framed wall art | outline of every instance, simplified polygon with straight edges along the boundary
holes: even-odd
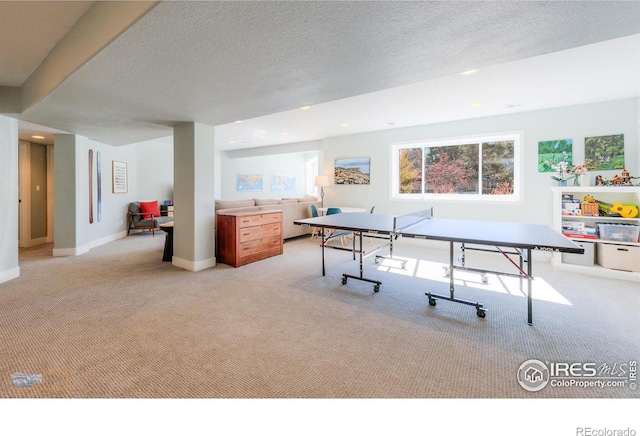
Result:
[[[127,163],[113,160],[112,163],[112,189],[113,193],[128,193],[128,184]]]
[[[585,159],[591,162],[593,170],[620,170],[625,168],[624,143],[624,135],[622,134],[591,137],[585,137]]]
[[[334,182],[336,185],[355,184],[370,184],[370,157],[365,157],[363,158],[347,158],[335,159],[335,169]]]
[[[287,175],[271,175],[271,191],[296,191],[296,180],[295,176]]]
[[[572,139],[562,139],[560,140],[556,140],[542,141],[538,142],[538,172],[554,172],[556,171],[553,166],[563,161],[567,162],[568,167],[572,166],[573,153],[572,146]]]
[[[263,174],[238,174],[236,178],[236,183],[237,191],[245,192],[254,191],[263,191]]]

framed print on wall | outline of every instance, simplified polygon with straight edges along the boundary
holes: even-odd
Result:
[[[620,170],[625,168],[624,149],[624,135],[622,134],[591,137],[585,137],[585,159],[590,160],[593,166],[593,170]]]
[[[568,168],[572,166],[572,161],[573,157],[572,152],[572,139],[563,139],[557,140],[542,141],[538,142],[538,172],[553,172],[557,171],[552,166],[566,160]]]
[[[263,174],[238,174],[236,183],[237,191],[243,191],[241,192],[250,191],[263,191]]]
[[[127,193],[128,191],[127,163],[118,161],[112,161],[112,187],[113,193]]]
[[[335,159],[334,182],[336,185],[345,184],[370,184],[370,160],[369,156],[364,158],[349,158]]]
[[[287,175],[271,175],[271,191],[296,191],[296,180],[295,176]]]

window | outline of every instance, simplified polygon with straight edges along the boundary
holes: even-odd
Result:
[[[520,151],[522,140],[522,133],[504,133],[477,137],[433,140],[415,143],[392,144],[391,150],[392,174],[392,198],[417,199],[434,198],[476,200],[515,201],[519,199]]]
[[[306,195],[319,197],[319,191],[317,186],[315,186],[315,178],[318,174],[318,169],[319,163],[318,152],[308,153],[306,155],[305,187]]]

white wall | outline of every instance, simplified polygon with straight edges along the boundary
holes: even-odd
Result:
[[[333,175],[335,158],[371,157],[371,185],[336,185],[325,188],[325,205],[357,206],[369,208],[375,205],[378,213],[406,213],[433,205],[435,216],[457,218],[473,217],[479,219],[552,224],[551,193],[549,187],[554,185],[549,173],[538,173],[537,166],[538,141],[573,138],[574,163],[584,161],[584,137],[617,134],[625,134],[625,161],[632,175],[640,175],[639,135],[639,98],[520,113],[515,114],[397,129],[323,139],[324,174]],[[517,130],[524,130],[524,158],[521,202],[514,204],[504,204],[485,202],[458,202],[439,200],[428,201],[394,200],[390,198],[389,184],[390,176],[390,144],[397,142],[461,136]],[[602,173],[609,177],[616,172]]]
[[[0,173],[2,179],[0,183],[0,206],[3,210],[0,214],[0,283],[10,280],[19,276],[20,272],[18,265],[18,145],[18,123],[16,119],[0,116]]]
[[[139,183],[136,176],[138,172],[138,162],[135,145],[121,146],[117,147],[104,144],[81,137],[77,137],[78,143],[82,150],[81,155],[85,157],[84,151],[94,149],[94,166],[97,152],[100,151],[102,163],[102,213],[101,220],[97,221],[97,185],[94,178],[94,221],[91,225],[86,219],[79,221],[87,235],[86,239],[92,244],[97,240],[104,238],[109,239],[126,230],[127,221],[126,216],[129,201],[137,201],[138,195]],[[127,163],[128,183],[128,193],[113,193],[112,184],[112,164],[113,160]],[[88,172],[81,170],[80,177],[88,179]]]
[[[227,200],[248,199],[257,198],[262,199],[292,197],[304,197],[306,190],[305,179],[306,153],[296,152],[298,153],[269,155],[257,157],[233,157],[225,156],[221,169],[221,182],[220,199]],[[261,174],[263,178],[263,191],[237,191],[236,182],[237,174]],[[285,175],[294,176],[296,180],[296,191],[274,191],[271,182],[272,175]]]
[[[151,201],[158,200],[161,205],[166,200],[174,200],[174,172],[173,163],[174,159],[173,142],[161,141],[148,141],[135,145],[136,153],[137,170],[134,174],[137,184],[137,193],[139,201]]]

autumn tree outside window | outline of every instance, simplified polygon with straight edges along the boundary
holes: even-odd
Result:
[[[475,200],[518,201],[519,197],[520,160],[522,139],[522,133],[516,132],[483,136],[423,141],[412,143],[392,144],[391,151],[392,169],[392,197],[408,199],[443,198]]]

